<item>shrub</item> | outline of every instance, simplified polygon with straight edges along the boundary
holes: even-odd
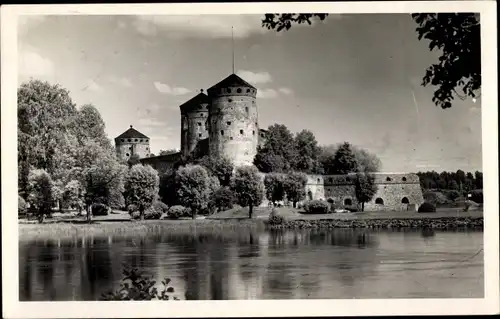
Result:
[[[434,205],[444,205],[449,203],[449,201],[447,197],[441,192],[437,191],[428,191],[423,194],[423,197],[425,201],[430,203]]]
[[[418,209],[418,212],[421,213],[429,213],[436,212],[436,208],[433,204],[428,202],[424,202]]]
[[[156,200],[150,208],[145,211],[145,219],[160,219],[160,217],[164,214],[168,212],[168,206],[162,202],[158,200]]]
[[[191,216],[191,213],[190,209],[180,205],[176,205],[169,208],[168,213],[169,218],[176,219],[183,217],[187,217]]]
[[[460,197],[461,193],[456,190],[449,190],[445,192],[445,194],[446,198],[451,201],[455,201],[456,199]]]
[[[484,199],[483,198],[483,191],[482,189],[478,189],[476,190],[472,190],[470,193],[471,197],[470,195],[469,199],[476,203],[481,204],[483,204]]]
[[[110,208],[106,205],[101,203],[97,203],[92,205],[92,215],[95,216],[106,216],[109,214]]]
[[[233,208],[236,199],[235,198],[234,192],[228,187],[222,187],[215,191],[215,192],[211,201],[214,206],[220,211],[227,210]]]
[[[325,201],[315,200],[309,200],[311,201],[306,201],[304,204],[304,209],[307,213],[316,214],[324,214],[328,213],[329,209],[329,205]]]
[[[127,211],[128,211],[130,215],[132,215],[136,212],[138,211],[138,207],[136,205],[132,204],[131,204],[127,206]]]
[[[285,218],[277,213],[274,209],[273,209],[270,214],[268,220],[268,224],[272,226],[281,225],[283,225],[285,222]]]
[[[18,195],[18,215],[25,215],[27,213],[28,207],[26,202],[22,197]]]

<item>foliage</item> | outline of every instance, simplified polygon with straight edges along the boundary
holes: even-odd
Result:
[[[442,192],[438,191],[428,191],[423,193],[423,198],[425,201],[430,203],[436,206],[439,205],[444,205],[449,203],[450,201],[449,200]]]
[[[175,154],[179,152],[179,150],[175,149],[169,149],[167,150],[160,150],[159,155],[159,156],[166,155]]]
[[[364,203],[370,202],[377,191],[377,186],[375,182],[375,177],[371,174],[361,173],[357,173],[355,181],[355,193],[357,201],[361,204],[361,211],[364,211]]]
[[[18,195],[18,215],[25,215],[27,212],[28,206],[26,202],[22,197]]]
[[[28,202],[33,209],[35,210],[39,220],[39,222],[43,222],[45,215],[50,215],[53,202],[53,182],[49,174],[45,170],[37,169],[30,172],[28,176],[28,183],[27,187],[28,195]]]
[[[273,209],[270,214],[268,220],[268,225],[273,226],[283,225],[286,221],[286,219],[282,216],[278,214],[274,208]]]
[[[294,138],[292,134],[285,125],[275,124],[268,127],[265,143],[257,148],[257,153],[254,159],[254,165],[262,172],[268,173],[271,172],[288,172],[292,167],[297,157],[296,149],[293,147],[294,143]]]
[[[424,202],[418,209],[418,212],[421,213],[425,213],[436,212],[436,208],[433,204],[428,202]]]
[[[287,174],[283,182],[283,186],[287,199],[292,202],[294,207],[296,206],[296,203],[304,199],[306,194],[305,193],[305,189],[307,182],[307,177],[304,173],[296,172],[292,172]]]
[[[466,173],[460,169],[455,172],[450,172],[444,171],[440,173],[434,171],[420,172],[416,173],[419,177],[421,186],[423,190],[431,190],[435,189],[442,190],[457,190],[461,195],[476,189],[483,189],[483,176],[482,172],[477,171],[473,173],[469,172]]]
[[[272,202],[275,207],[276,202],[283,200],[284,196],[284,175],[277,173],[270,173],[265,175],[264,182],[265,190],[267,199]]]
[[[176,205],[171,207],[170,207],[168,211],[168,217],[173,219],[177,219],[183,217],[191,217],[192,214],[190,209],[180,205]]]
[[[170,169],[163,173],[160,178],[159,195],[161,200],[169,206],[179,205],[179,200],[176,193],[176,170]]]
[[[80,212],[84,206],[84,200],[85,196],[84,189],[79,180],[72,180],[65,185],[63,197],[64,202],[68,205],[77,208]]]
[[[358,212],[359,210],[357,206],[353,205],[347,205],[343,207],[345,209],[349,211],[350,212]]]
[[[163,286],[163,290],[159,292],[157,288],[155,287],[156,283],[152,278],[144,276],[138,269],[133,269],[129,270],[125,269],[123,272],[124,277],[120,285],[121,289],[114,292],[111,291],[102,295],[100,299],[104,301],[131,300],[180,300],[176,297],[171,295],[174,291],[174,288],[169,285],[171,281],[168,277],[161,282]]]
[[[264,195],[264,185],[260,176],[258,170],[255,166],[242,166],[236,168],[235,174],[232,180],[231,187],[237,199],[238,204],[244,207],[249,206],[249,218],[252,218],[253,211],[253,207],[261,205]]]
[[[473,190],[469,193],[471,194],[470,200],[471,200],[476,203],[481,204],[483,204],[484,200],[483,195],[483,190],[481,189],[475,189],[477,190]]]
[[[158,196],[159,188],[159,179],[157,171],[150,166],[134,165],[129,171],[126,177],[125,188],[124,194],[126,203],[136,205],[140,213],[141,219],[144,219],[144,212],[151,207]]]
[[[323,174],[323,169],[320,163],[319,158],[321,153],[321,149],[318,144],[314,135],[311,131],[307,130],[302,130],[301,132],[297,133],[294,139],[294,146],[296,153],[301,155],[295,158],[292,164],[292,169],[296,171],[315,174]]]
[[[140,156],[137,154],[132,154],[127,161],[127,163],[130,168],[134,166],[135,165],[140,164]]]
[[[427,70],[422,82],[422,86],[432,85],[437,87],[432,99],[434,103],[444,109],[451,107],[455,95],[464,100],[467,96],[475,98],[481,87],[481,58],[480,25],[478,16],[474,13],[420,13],[411,15],[418,25],[416,29],[419,40],[426,39],[430,41],[429,48],[432,52],[435,48],[441,53],[437,64],[432,64]],[[461,96],[456,90],[460,88],[465,96]]]
[[[348,142],[344,142],[337,150],[334,156],[333,163],[335,170],[335,174],[346,174],[356,172],[358,171],[358,163],[351,146]]]
[[[226,157],[205,156],[195,162],[203,166],[207,169],[209,173],[218,178],[219,182],[221,186],[229,186],[234,168],[232,161]]]
[[[284,30],[289,30],[293,24],[300,24],[307,23],[311,26],[311,19],[317,18],[323,21],[329,14],[294,14],[288,13],[286,14],[265,14],[265,17],[262,21],[262,26],[268,29],[272,29],[278,32]]]
[[[305,201],[303,205],[303,208],[306,213],[315,214],[327,214],[329,211],[329,205],[327,202],[319,200],[308,200],[310,201]]]
[[[187,166],[181,167],[178,170],[175,176],[175,184],[176,194],[181,205],[190,208],[192,212],[192,218],[195,219],[197,214],[208,207],[209,202],[214,190],[214,181],[204,167],[199,165],[194,165],[188,164]]]
[[[235,195],[231,188],[227,186],[224,186],[219,188],[219,189],[215,191],[212,198],[213,204],[217,209],[218,211],[222,211],[227,210],[233,208],[233,206],[236,201]]]
[[[106,216],[109,214],[110,208],[106,205],[101,203],[97,203],[92,205],[92,214],[95,216]]]
[[[157,199],[153,202],[152,206],[147,209],[144,213],[144,219],[148,220],[155,219],[159,219],[163,216],[168,213],[168,206],[162,202]],[[129,214],[135,218],[136,216],[140,218],[140,213],[136,215],[134,213],[139,211],[138,207],[135,205],[129,205],[128,208]]]

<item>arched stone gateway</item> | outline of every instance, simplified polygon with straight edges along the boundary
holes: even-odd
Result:
[[[401,201],[402,204],[409,204],[409,199],[407,197],[403,197]]]
[[[380,205],[384,205],[384,201],[383,199],[379,197],[380,198],[376,198],[375,203],[376,204]]]

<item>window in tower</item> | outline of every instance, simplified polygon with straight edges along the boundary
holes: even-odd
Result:
[[[134,142],[138,142],[138,139],[135,139]]]
[[[249,112],[249,108],[247,107],[245,107],[245,110],[248,115]]]
[[[239,87],[237,90],[237,93],[241,93],[242,91],[241,87],[240,89]]]
[[[147,152],[149,149],[147,146],[146,148]]]
[[[127,158],[129,155],[129,153],[126,153]]]
[[[202,135],[200,132],[198,135],[201,139]]]
[[[231,135],[230,140],[233,140],[233,137]]]
[[[231,121],[228,121],[226,122],[228,126],[231,125]]]
[[[231,103],[232,101],[232,99],[228,99],[228,102]]]
[[[252,134],[253,135],[255,135],[255,131],[253,129]]]
[[[246,93],[250,93],[250,91],[252,90],[248,89],[247,88]]]
[[[199,116],[202,117],[203,117],[203,113],[199,113]]]
[[[240,130],[240,134],[243,134],[243,130]]]
[[[129,139],[128,138],[128,142],[131,142],[133,140]]]
[[[198,126],[201,126],[202,123],[200,122],[198,122]]]
[[[221,134],[223,137],[224,133],[224,130],[221,130]]]
[[[121,142],[125,142],[125,139],[122,139]]]

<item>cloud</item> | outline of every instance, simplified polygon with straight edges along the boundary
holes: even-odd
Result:
[[[238,70],[237,75],[244,79],[246,81],[252,84],[267,83],[272,82],[272,78],[270,74],[267,72],[259,72],[255,73],[251,71],[243,70]]]
[[[54,63],[50,59],[42,57],[41,55],[29,49],[20,52],[18,63],[19,73],[22,76],[35,76],[33,77],[49,76],[53,74],[54,70]]]
[[[142,16],[137,16],[134,25],[137,31],[144,35],[151,36],[155,36],[161,33],[162,34],[172,38],[187,38],[191,37],[216,38],[230,38],[232,34],[232,27],[234,27],[233,33],[235,38],[245,38],[252,34],[269,32],[261,24],[262,15],[198,15],[194,16],[174,15],[144,15]]]
[[[278,91],[283,94],[288,95],[294,94],[293,93],[293,91],[289,88],[283,87],[278,90]]]
[[[152,127],[163,126],[167,124],[162,121],[158,120],[154,118],[140,118],[138,122],[141,126]]]
[[[181,87],[172,87],[167,84],[164,84],[160,82],[156,81],[154,83],[155,88],[160,92],[165,94],[177,96],[180,95],[184,95],[191,92],[189,89]]]
[[[128,78],[124,77],[118,78],[120,77],[110,76],[109,79],[110,82],[116,84],[126,87],[132,87],[132,83],[131,82]]]
[[[276,90],[272,89],[258,89],[257,92],[257,98],[274,98],[278,96],[278,92]]]
[[[87,90],[95,92],[99,92],[102,91],[102,87],[96,83],[93,79],[89,79],[87,82],[86,86],[82,89],[85,90]]]

